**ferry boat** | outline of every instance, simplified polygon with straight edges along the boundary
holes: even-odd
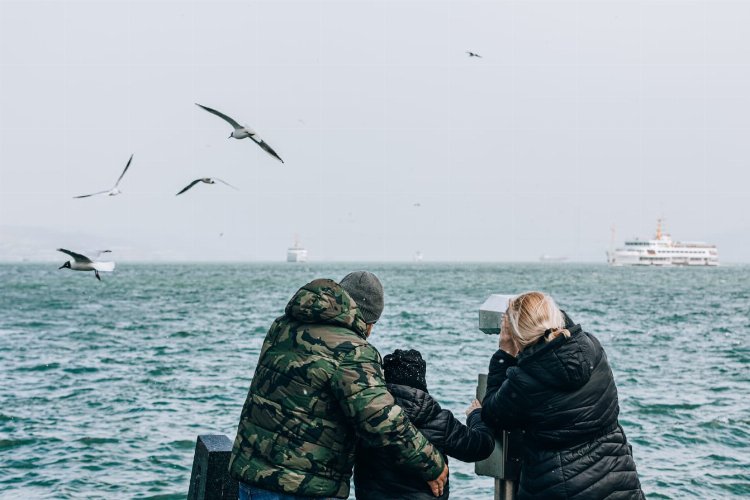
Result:
[[[699,242],[677,242],[672,240],[670,236],[662,231],[662,219],[657,222],[656,238],[648,240],[637,239],[626,241],[623,248],[607,251],[607,257],[608,263],[613,266],[715,266],[719,265],[718,251],[715,245]]]
[[[295,242],[293,247],[288,248],[287,255],[287,262],[307,262],[307,250],[300,246],[298,239],[295,236]]]

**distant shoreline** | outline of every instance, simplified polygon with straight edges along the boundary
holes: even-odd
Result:
[[[172,265],[276,265],[294,267],[302,267],[322,265],[349,265],[353,264],[362,265],[406,265],[421,266],[444,265],[530,265],[552,267],[581,266],[579,265],[610,267],[606,262],[592,261],[539,262],[538,260],[518,261],[428,261],[416,262],[408,260],[378,261],[366,261],[326,260],[310,261],[302,263],[291,263],[281,260],[234,261],[230,260],[208,261],[176,260],[118,260],[117,265],[155,265],[159,264]],[[0,260],[0,265],[36,265],[56,263],[58,260],[49,260],[30,261],[14,260]],[[723,262],[717,268],[750,265],[750,262]],[[697,269],[706,268],[710,266],[667,266],[663,269],[679,269],[684,268]],[[618,268],[647,268],[660,266],[626,266]]]

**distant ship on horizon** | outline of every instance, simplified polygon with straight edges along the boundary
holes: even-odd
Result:
[[[673,241],[669,235],[664,233],[662,229],[662,220],[658,218],[655,239],[641,240],[637,238],[625,242],[624,247],[616,250],[612,247],[607,253],[607,263],[612,266],[659,266],[663,267],[678,266],[719,266],[717,246],[701,242],[681,242]],[[614,243],[614,228],[613,230],[613,245]]]
[[[287,262],[307,262],[308,254],[307,249],[301,246],[297,237],[295,235],[295,241],[293,247],[289,247],[287,251]]]
[[[562,256],[553,256],[546,254],[545,254],[539,257],[540,262],[566,262],[568,259],[568,257]]]

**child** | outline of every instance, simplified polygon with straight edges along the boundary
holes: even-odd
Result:
[[[383,367],[386,384],[389,391],[411,421],[420,431],[445,457],[450,456],[465,462],[474,462],[487,458],[494,450],[494,439],[490,430],[481,421],[481,405],[475,400],[467,410],[467,425],[461,424],[450,411],[442,409],[428,392],[425,378],[426,364],[417,350],[397,350],[384,357]],[[401,472],[391,456],[396,453],[387,446],[382,448],[368,448],[359,443],[356,452],[356,461],[354,473],[355,493],[357,499],[371,500],[394,499],[435,499],[426,482],[419,477]],[[449,483],[445,483],[444,494],[439,499],[447,499],[449,495]]]

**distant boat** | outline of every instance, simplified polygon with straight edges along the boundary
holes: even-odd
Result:
[[[625,242],[624,247],[616,250],[612,248],[607,253],[607,262],[612,266],[658,266],[662,267],[679,266],[719,266],[718,251],[716,246],[701,242],[677,242],[672,240],[670,236],[662,231],[662,222],[660,218],[657,222],[657,229],[654,239],[646,240],[635,239]]]
[[[287,262],[307,262],[308,255],[307,250],[300,245],[298,240],[295,236],[295,242],[293,247],[288,248],[287,255]]]
[[[539,258],[540,262],[564,262],[568,260],[568,257],[562,256],[553,256],[545,254]]]

